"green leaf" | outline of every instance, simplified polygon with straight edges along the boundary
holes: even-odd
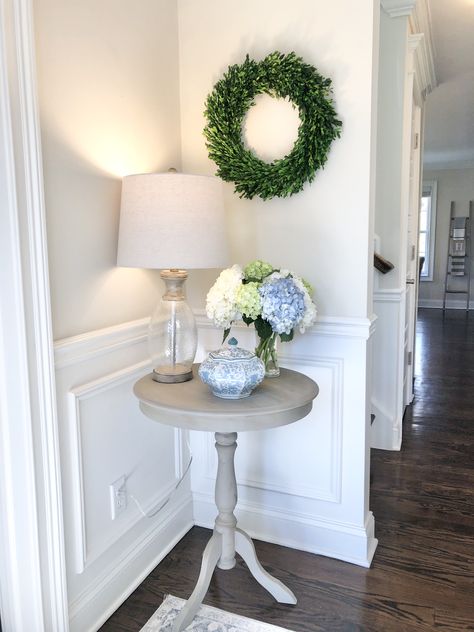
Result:
[[[283,342],[291,342],[289,341],[293,340],[294,334],[294,330],[291,330],[289,334],[285,333],[281,333],[280,336],[280,340]]]
[[[249,317],[244,314],[243,316],[242,314],[242,319],[247,326],[251,325],[254,321],[255,320]]]
[[[206,100],[204,113],[208,122],[204,130],[209,157],[217,163],[217,175],[224,180],[235,183],[235,192],[242,198],[252,199],[255,195],[264,200],[274,197],[288,197],[302,190],[305,183],[314,181],[315,172],[326,164],[331,143],[340,136],[342,124],[337,116],[332,98],[331,79],[323,77],[314,66],[306,63],[293,52],[286,54],[275,51],[258,63],[247,55],[243,64],[230,66]],[[289,154],[282,159],[266,163],[245,147],[242,130],[242,125],[248,110],[254,103],[255,96],[263,93],[276,97],[288,97],[293,106],[298,109],[301,122],[295,144]]]
[[[259,337],[263,340],[271,337],[273,333],[272,327],[269,322],[264,320],[259,316],[255,321],[255,328]]]
[[[223,334],[222,345],[225,342],[229,334],[230,334],[231,328],[227,328],[229,329],[225,329]]]

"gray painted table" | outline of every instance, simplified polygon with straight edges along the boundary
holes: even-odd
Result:
[[[176,384],[166,384],[155,382],[149,374],[135,383],[134,392],[139,400],[142,412],[150,418],[164,424],[187,429],[215,432],[218,466],[215,491],[215,498],[218,511],[213,534],[204,551],[200,574],[195,589],[173,624],[172,632],[181,632],[190,624],[206,593],[215,567],[228,570],[235,566],[235,552],[242,557],[255,579],[280,603],[297,604],[296,596],[282,582],[272,576],[263,568],[258,560],[252,540],[244,531],[238,528],[234,512],[237,502],[237,488],[234,465],[237,432],[267,429],[290,424],[306,416],[312,410],[312,403],[319,390],[315,382],[303,374],[283,368],[278,378],[267,378],[248,398],[236,400],[221,399],[214,396],[207,385],[203,384],[197,374],[198,365],[193,365],[194,380]]]

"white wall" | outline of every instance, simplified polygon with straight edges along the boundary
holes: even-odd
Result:
[[[447,256],[451,201],[455,202],[455,214],[459,216],[467,216],[469,212],[469,201],[474,199],[474,169],[447,169],[443,170],[426,170],[423,174],[424,180],[437,180],[436,240],[435,244],[433,281],[424,281],[420,283],[419,296],[419,306],[442,307]],[[465,308],[465,296],[451,297],[449,299],[448,305]],[[470,292],[474,292],[473,285]],[[465,286],[464,280],[460,283]],[[471,276],[474,271],[473,266]]]
[[[202,0],[198,3],[187,0],[179,0],[181,116],[183,166],[185,170],[214,173],[217,167],[208,159],[202,131],[205,123],[203,114],[206,96],[230,64],[243,62],[247,53],[258,60],[273,50],[294,51],[333,80],[336,109],[343,123],[342,137],[333,144],[326,167],[303,192],[288,199],[242,200],[233,194],[232,184],[226,185],[226,199],[233,247],[232,260],[244,263],[257,255],[298,271],[315,286],[320,312],[327,315],[366,317],[368,312],[368,286],[366,276],[370,258],[369,238],[371,134],[374,110],[372,100],[374,27],[373,2],[356,3],[339,0],[328,4],[322,0],[299,0],[297,9],[284,0],[255,2],[244,0],[237,4],[229,1]],[[207,273],[198,292],[195,283],[189,283],[195,305],[201,304],[211,277]],[[277,117],[273,124],[274,133],[280,137],[284,133]]]
[[[387,289],[400,287],[402,280],[401,264],[406,255],[400,251],[401,235],[401,224],[400,220],[402,189],[402,172],[401,168],[402,152],[404,93],[405,93],[408,22],[407,17],[391,18],[382,10],[380,16],[380,44],[378,100],[377,153],[375,220],[375,232],[381,239],[381,255],[393,263],[395,267],[392,271],[384,275],[380,273],[376,274],[377,288]]]
[[[161,287],[157,273],[116,267],[116,249],[121,178],[125,174],[164,170],[173,165],[179,167],[180,155],[176,3],[165,0],[142,0],[139,6],[130,0],[66,2],[59,0],[34,0],[37,57],[50,267],[54,336],[58,339],[149,315],[152,311]]]
[[[376,189],[375,220],[375,232],[380,238],[380,254],[393,263],[394,269],[385,275],[375,270],[373,310],[377,317],[377,324],[373,342],[373,385],[371,397],[372,411],[376,416],[371,431],[373,448],[400,449],[402,434],[402,419],[404,410],[403,393],[406,275],[407,255],[407,209],[408,172],[404,172],[404,148],[410,144],[411,125],[412,83],[407,80],[410,61],[408,54],[409,25],[407,16],[391,17],[382,9],[380,21],[380,33]]]
[[[243,526],[261,538],[368,565],[375,549],[372,514],[368,510],[369,431],[367,386],[371,309],[373,178],[376,70],[378,54],[378,2],[355,3],[342,0],[331,2],[304,0],[292,4],[284,0],[249,1],[179,0],[179,24],[182,157],[184,170],[213,174],[216,168],[207,155],[203,134],[205,98],[230,64],[243,62],[247,53],[256,60],[275,50],[294,51],[333,80],[336,109],[343,123],[342,137],[333,144],[326,167],[302,193],[288,199],[242,200],[233,193],[232,183],[225,187],[233,261],[243,264],[256,256],[301,273],[314,285],[321,318],[315,328],[289,345],[282,345],[281,353],[284,365],[307,373],[320,383],[321,389],[312,416],[280,431],[241,437],[238,459],[239,513]],[[210,526],[214,517],[212,479],[215,466],[211,438],[199,436],[193,438],[196,460],[193,475],[195,518],[199,524]],[[194,274],[189,285],[194,305],[199,306],[216,274]],[[273,130],[267,132],[266,144],[288,140],[288,132],[279,117],[267,110]],[[219,332],[203,325],[200,330],[201,353],[219,345]],[[249,332],[238,330],[239,340],[251,348],[254,342]]]
[[[190,485],[185,483],[166,508],[151,519],[142,516],[130,495],[134,495],[146,510],[154,509],[174,487],[187,457],[182,437],[171,429],[152,422],[141,414],[131,388],[136,379],[150,370],[146,341],[147,320],[129,321],[150,315],[161,289],[158,273],[116,267],[116,255],[121,179],[124,174],[168,169],[169,165],[180,166],[180,148],[176,3],[165,0],[144,0],[138,5],[130,0],[63,2],[59,0],[35,0],[35,26],[53,317],[60,447],[64,512],[67,583],[71,632],[95,631],[193,524]],[[127,476],[128,506],[125,512],[112,521],[108,486],[122,475]]]

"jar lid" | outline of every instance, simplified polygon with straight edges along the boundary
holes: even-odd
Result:
[[[228,342],[228,346],[212,352],[209,354],[209,358],[229,361],[243,360],[251,359],[255,357],[255,353],[245,349],[238,347],[238,341],[233,336]]]

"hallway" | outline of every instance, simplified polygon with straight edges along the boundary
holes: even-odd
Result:
[[[268,594],[250,579],[242,563],[231,573],[216,571],[205,603],[302,632],[326,631],[403,632],[422,632],[433,630],[452,632],[474,630],[474,317],[466,318],[464,312],[448,311],[444,321],[440,310],[420,310],[417,335],[416,399],[405,415],[402,452],[373,451],[371,507],[375,515],[379,544],[371,570],[334,560],[261,542],[255,544],[262,563],[292,588],[300,600],[296,607],[281,606],[273,603]],[[194,527],[100,630],[104,632],[133,632],[140,629],[167,593],[185,598],[190,594],[198,572],[201,553],[210,532],[204,529]]]
[[[441,310],[420,309],[417,329],[415,401],[407,410],[404,421],[402,452],[373,451],[373,477],[371,505],[375,515],[379,542],[373,565],[374,572],[386,571],[377,590],[387,596],[391,587],[394,602],[389,605],[388,621],[398,612],[397,618],[403,630],[474,630],[474,389],[474,318],[466,319],[465,311],[448,310],[444,319]],[[378,629],[388,630],[393,628],[383,626]]]

